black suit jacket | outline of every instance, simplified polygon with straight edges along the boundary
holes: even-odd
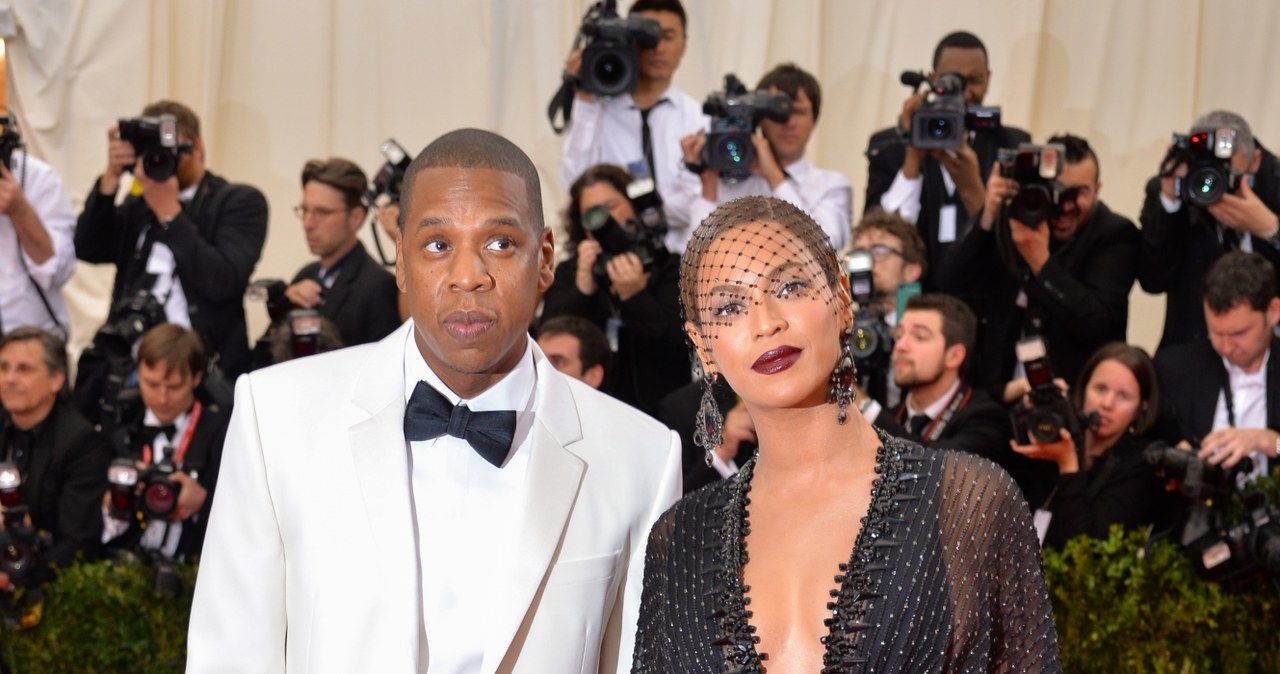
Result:
[[[25,470],[20,490],[24,504],[28,506],[33,525],[52,534],[52,546],[43,552],[43,561],[65,567],[73,562],[78,551],[92,558],[100,550],[103,525],[101,511],[103,497],[107,487],[107,468],[112,457],[108,443],[69,402],[59,400],[44,421],[39,426]],[[7,456],[16,430],[8,416],[0,414],[0,450]],[[38,578],[48,579],[48,570],[37,570]]]
[[[323,301],[317,309],[324,316],[330,319],[339,329],[344,347],[378,341],[396,329],[400,324],[397,302],[398,290],[394,276],[372,258],[360,242],[341,263],[340,270],[332,286],[325,292]],[[307,279],[318,280],[320,262],[314,262],[302,268],[294,278],[292,283]]]
[[[207,496],[200,512],[185,521],[175,557],[190,559],[199,554],[202,547],[208,520],[215,494],[219,473],[222,451],[229,422],[228,412],[215,403],[206,400],[201,403],[202,409],[182,464],[178,468],[189,475],[196,476],[197,482],[207,490]],[[118,429],[112,434],[111,447],[115,458],[142,459],[140,434],[143,427],[143,417],[139,416],[131,423]],[[109,548],[129,548],[137,543],[143,531],[135,522],[129,530],[109,542]]]
[[[1209,268],[1226,250],[1219,240],[1218,227],[1206,209],[1184,203],[1176,213],[1166,213],[1160,198],[1160,179],[1156,176],[1148,182],[1140,219],[1142,226],[1138,279],[1144,291],[1155,294],[1166,293],[1166,314],[1160,350],[1208,337],[1203,311],[1203,280]],[[1273,212],[1280,213],[1280,167],[1275,156],[1259,146],[1262,156],[1254,191]],[[1250,239],[1253,251],[1265,257],[1275,267],[1280,268],[1280,251],[1272,242],[1249,235],[1241,235]]]
[[[244,293],[263,246],[267,232],[268,208],[263,194],[251,186],[232,184],[211,172],[206,172],[191,203],[165,229],[158,226],[157,220],[141,196],[129,196],[117,207],[114,196],[100,195],[96,181],[90,191],[78,220],[75,238],[76,256],[83,261],[117,266],[111,304],[140,288],[149,289],[155,278],[145,270],[152,241],[164,242],[173,251],[177,272],[187,299],[192,328],[201,336],[209,352],[218,356],[221,368],[231,379],[249,369],[249,349],[243,303]],[[146,234],[142,247],[137,243]]]
[[[1009,225],[999,223],[989,232],[975,226],[951,252],[942,270],[943,285],[966,297],[979,320],[977,358],[974,369],[974,385],[985,389],[998,401],[1016,366],[1015,347],[1026,323],[1027,313],[1015,304],[1020,290],[1026,290],[1030,310],[1039,313],[1054,373],[1068,382],[1075,382],[1089,356],[1106,342],[1125,341],[1130,290],[1136,274],[1140,235],[1131,221],[1110,211],[1101,201],[1092,217],[1082,224],[1073,239],[1061,244],[1053,241],[1049,260],[1037,276],[1030,275],[1016,250],[998,251],[996,230]]]
[[[1154,357],[1161,393],[1161,414],[1159,432],[1170,444],[1184,439],[1198,444],[1202,437],[1212,430],[1218,399],[1227,376],[1222,360],[1207,338],[1163,349]],[[1280,339],[1272,337],[1266,375],[1267,427],[1280,432]]]
[[[938,281],[938,272],[952,244],[939,241],[938,233],[941,207],[948,204],[956,205],[956,241],[960,239],[971,218],[957,194],[948,196],[940,164],[931,157],[925,157],[921,168],[922,182],[921,207],[916,226],[926,246],[927,269],[922,284],[926,292],[937,290],[950,291]],[[889,189],[905,160],[907,144],[895,126],[875,132],[870,139],[866,153],[868,161],[868,179],[864,212],[880,207],[881,196]],[[995,132],[975,132],[972,144],[978,159],[984,184],[996,159],[1000,148],[1015,148],[1022,143],[1030,142],[1031,136],[1025,131],[1012,127],[1003,127]]]

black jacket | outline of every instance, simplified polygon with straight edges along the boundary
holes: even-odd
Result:
[[[1139,234],[1131,221],[1110,211],[1101,201],[1093,215],[1081,225],[1074,238],[1064,243],[1052,242],[1049,260],[1037,276],[1031,276],[1016,250],[998,251],[996,230],[1010,225],[998,222],[990,233],[976,226],[952,250],[940,275],[945,288],[967,298],[980,322],[974,384],[999,400],[1016,367],[1015,346],[1025,326],[1028,311],[1039,313],[1054,375],[1074,383],[1089,356],[1106,342],[1125,341],[1130,290],[1136,274]],[[1020,291],[1026,289],[1029,310],[1025,311],[1016,305]]]
[[[378,341],[396,329],[400,324],[397,302],[398,290],[394,276],[369,256],[362,243],[358,243],[341,263],[340,270],[331,287],[325,292],[323,301],[317,308],[320,314],[330,319],[339,329],[344,347]],[[307,279],[318,280],[320,262],[313,262],[300,270],[291,283]]]
[[[111,305],[140,288],[150,289],[155,277],[145,270],[153,240],[165,243],[173,251],[177,273],[188,302],[192,328],[201,336],[209,352],[218,356],[221,369],[232,379],[249,369],[249,349],[243,303],[244,292],[261,253],[267,232],[268,208],[263,194],[251,186],[232,184],[211,172],[206,172],[191,203],[165,228],[159,227],[155,217],[141,196],[129,196],[117,207],[112,196],[99,194],[97,183],[89,190],[84,209],[78,219],[75,238],[76,256],[83,261],[117,266]]]
[[[1140,219],[1142,226],[1138,278],[1144,291],[1155,294],[1166,293],[1166,314],[1160,350],[1205,338],[1207,334],[1203,311],[1203,280],[1210,267],[1226,250],[1218,235],[1218,226],[1205,209],[1184,203],[1176,213],[1166,213],[1160,198],[1160,179],[1156,176],[1148,182]],[[1272,212],[1280,213],[1280,167],[1275,156],[1258,145],[1263,155],[1253,190]],[[1274,267],[1280,268],[1280,251],[1272,242],[1243,234],[1251,240],[1252,250],[1268,259]]]
[[[1170,347],[1158,352],[1154,359],[1160,384],[1161,402],[1160,434],[1170,443],[1185,440],[1198,444],[1202,437],[1212,431],[1217,405],[1227,374],[1221,358],[1207,339]],[[1280,432],[1280,338],[1272,337],[1266,375],[1266,389],[1267,427]]]
[[[950,293],[949,288],[939,283],[938,272],[952,244],[940,242],[938,235],[940,210],[946,204],[956,205],[956,241],[963,237],[965,225],[971,221],[971,214],[967,212],[957,194],[948,196],[940,165],[935,159],[926,156],[921,167],[922,184],[921,207],[916,226],[926,246],[927,269],[922,284],[926,292],[938,290]],[[880,206],[881,197],[889,189],[905,160],[907,144],[895,126],[875,132],[870,139],[866,153],[868,161],[868,176],[864,213]],[[987,180],[1000,148],[1015,148],[1022,143],[1030,142],[1031,136],[1023,130],[1013,127],[1003,127],[994,132],[978,132],[974,134],[973,148],[978,157],[982,180]]]
[[[702,398],[703,386],[700,381],[695,381],[680,388],[661,399],[656,408],[654,416],[679,435],[682,443],[683,493],[688,494],[703,486],[722,479],[718,471],[706,463],[707,452],[694,441],[698,413]],[[727,414],[737,403],[737,395],[723,378],[718,378],[711,391],[722,416]],[[752,456],[756,448],[755,443],[741,442],[735,459],[736,466],[742,467]]]
[[[101,510],[103,497],[107,488],[107,468],[112,457],[107,440],[95,431],[68,401],[58,400],[44,421],[37,425],[30,457],[16,462],[23,475],[21,490],[23,503],[28,506],[33,526],[52,535],[52,546],[43,552],[43,561],[65,567],[70,565],[79,551],[92,559],[100,549],[103,524]],[[17,429],[6,414],[0,414],[0,450],[8,458]],[[38,571],[42,579],[48,579],[47,571]]]
[[[617,350],[606,376],[605,390],[621,400],[651,414],[659,400],[669,393],[688,383],[691,378],[691,360],[680,312],[679,289],[680,255],[671,253],[655,261],[645,290],[624,301],[618,300],[603,283],[593,295],[582,295],[575,283],[577,261],[576,254],[556,266],[553,283],[545,295],[542,320],[562,315],[576,315],[592,320],[604,331],[615,310],[623,323],[618,332]]]

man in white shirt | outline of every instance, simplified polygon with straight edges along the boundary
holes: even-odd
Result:
[[[406,173],[397,246],[397,283],[407,297],[411,320],[382,341],[300,359],[240,378],[192,611],[187,672],[426,672],[432,674],[626,671],[631,665],[648,529],[679,495],[680,445],[674,434],[642,413],[558,372],[527,334],[541,295],[553,281],[553,235],[543,222],[540,183],[531,159],[514,144],[490,132],[464,128],[436,139],[413,161]]]
[[[0,165],[0,261],[0,332],[6,333],[22,326],[35,326],[58,334],[64,338],[68,336],[69,316],[60,290],[76,270],[74,245],[75,216],[58,175],[49,165],[21,150],[12,153],[9,165]]]
[[[790,63],[776,66],[760,80],[756,90],[787,94],[792,100],[792,114],[786,122],[778,122],[765,118],[760,122],[761,136],[753,136],[756,160],[747,179],[736,183],[726,182],[713,168],[704,168],[700,174],[701,190],[691,209],[691,221],[697,225],[719,205],[743,196],[760,195],[774,196],[792,203],[810,214],[826,233],[837,251],[841,250],[849,239],[852,202],[852,186],[841,172],[813,167],[804,157],[806,147],[817,121],[821,104],[821,90],[818,81],[809,73]],[[685,136],[681,141],[685,162],[697,165],[707,138],[702,132]]]
[[[567,190],[588,167],[604,162],[626,168],[636,178],[653,178],[657,193],[662,197],[668,228],[666,243],[668,250],[677,253],[683,252],[696,221],[690,219],[690,205],[699,188],[697,177],[684,168],[679,141],[684,135],[706,128],[708,121],[699,102],[671,83],[684,54],[687,38],[687,16],[679,0],[638,0],[630,7],[630,14],[643,16],[659,22],[663,35],[655,48],[640,50],[638,80],[633,92],[610,98],[598,98],[580,90],[573,102],[570,121],[562,152],[562,182]],[[581,64],[581,51],[574,51],[565,67],[567,74],[576,78]]]
[[[1165,423],[1177,424],[1163,431],[1168,440],[1186,440],[1199,446],[1199,455],[1210,463],[1231,468],[1247,455],[1255,463],[1250,476],[1265,475],[1280,446],[1280,361],[1270,356],[1280,343],[1273,331],[1280,320],[1280,302],[1274,268],[1260,254],[1235,251],[1223,254],[1209,270],[1204,282],[1204,314],[1209,337],[1161,350],[1155,359],[1165,408]]]

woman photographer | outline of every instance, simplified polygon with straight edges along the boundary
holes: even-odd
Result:
[[[552,286],[545,295],[542,321],[565,314],[584,316],[605,330],[615,348],[614,361],[608,371],[604,391],[651,414],[660,398],[690,381],[690,364],[681,320],[678,295],[680,257],[664,249],[661,232],[647,230],[639,221],[626,190],[633,176],[617,166],[600,164],[587,169],[570,188],[571,201],[564,216],[572,255],[556,267]],[[611,254],[583,221],[590,210],[590,223],[606,242],[616,241],[620,230],[631,241],[628,251]],[[612,238],[605,233],[612,229]]]
[[[1146,434],[1152,427],[1159,409],[1159,393],[1154,364],[1144,350],[1121,342],[1112,342],[1098,349],[1086,363],[1071,398],[1074,407],[1082,411],[1085,419],[1097,416],[1084,432],[1084,449],[1080,452],[1069,432],[1063,428],[1059,442],[1045,443],[1033,439],[1030,445],[1012,443],[1014,450],[1028,457],[1056,463],[1059,474],[1056,485],[1043,509],[1051,513],[1043,544],[1059,548],[1067,541],[1082,534],[1105,539],[1112,524],[1136,527],[1153,524],[1171,509],[1165,503],[1168,496],[1153,469],[1143,460],[1143,448],[1149,443]]]

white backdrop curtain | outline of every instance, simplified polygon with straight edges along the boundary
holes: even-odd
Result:
[[[9,106],[21,120],[30,149],[58,168],[77,207],[105,163],[105,128],[117,118],[134,115],[150,100],[173,97],[190,105],[201,115],[210,169],[264,190],[272,206],[269,237],[256,277],[289,277],[309,259],[299,225],[289,210],[299,199],[299,172],[306,159],[334,155],[351,158],[373,173],[382,162],[377,144],[391,136],[413,151],[453,127],[476,126],[503,133],[529,152],[540,169],[549,223],[567,200],[558,177],[560,141],[544,115],[586,0],[0,0],[0,31],[7,31]],[[1145,181],[1153,172],[1173,131],[1185,132],[1197,115],[1221,107],[1242,113],[1262,140],[1280,145],[1280,88],[1272,69],[1280,60],[1280,4],[1267,0],[967,0],[952,2],[861,0],[688,0],[689,47],[675,82],[700,100],[731,70],[750,85],[775,63],[792,61],[816,74],[825,89],[821,117],[809,153],[816,164],[846,172],[855,187],[855,211],[860,213],[866,177],[865,146],[870,133],[893,122],[907,91],[897,82],[901,69],[928,69],[935,42],[952,29],[972,30],[986,42],[994,75],[987,102],[1004,107],[1004,119],[1041,139],[1066,130],[1088,138],[1101,156],[1104,201],[1136,220]],[[87,341],[106,313],[112,272],[83,265],[68,289],[76,349]],[[1158,338],[1164,303],[1135,289],[1129,340],[1152,349]],[[265,310],[249,307],[251,340],[264,329]]]

